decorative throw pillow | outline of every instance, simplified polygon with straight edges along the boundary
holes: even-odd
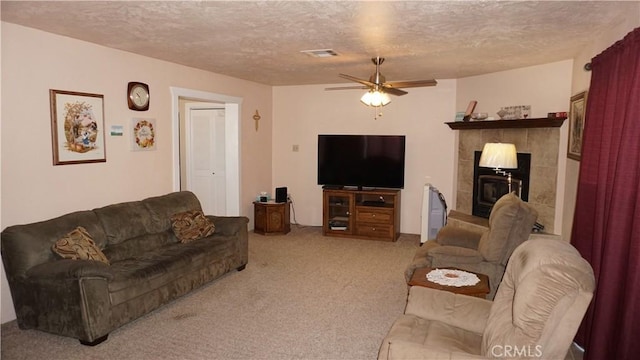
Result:
[[[172,229],[177,238],[183,243],[187,243],[213,234],[215,230],[215,225],[204,215],[202,211],[195,210],[174,214],[171,218]]]
[[[64,259],[89,260],[100,261],[109,265],[109,262],[107,258],[101,250],[95,243],[88,232],[84,227],[78,227],[67,234],[56,242],[52,247],[52,251]]]

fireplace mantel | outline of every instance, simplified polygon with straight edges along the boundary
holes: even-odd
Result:
[[[488,129],[517,128],[534,128],[557,127],[561,127],[566,117],[560,117],[558,118],[535,118],[527,119],[505,120],[472,121],[468,121],[448,122],[446,123],[451,129],[456,130]]]

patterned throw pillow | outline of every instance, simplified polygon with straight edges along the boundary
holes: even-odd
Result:
[[[52,247],[52,251],[64,259],[85,260],[89,260],[100,261],[108,265],[110,264],[107,258],[93,240],[90,235],[84,227],[78,227],[67,234],[56,242]]]
[[[207,218],[205,216],[202,211],[195,210],[174,214],[171,218],[171,222],[173,231],[176,236],[182,243],[186,243],[206,237],[214,233],[215,229],[215,225]]]

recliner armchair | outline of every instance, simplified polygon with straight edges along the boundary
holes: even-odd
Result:
[[[567,353],[592,297],[595,286],[593,270],[572,245],[560,239],[539,239],[524,242],[513,253],[494,301],[418,286],[411,287],[405,313],[395,321],[380,347],[378,359],[383,360],[520,358],[563,359]]]
[[[436,239],[426,241],[417,251],[412,262],[405,271],[406,280],[409,281],[415,269],[423,267],[455,267],[460,269],[484,274],[489,277],[490,292],[486,298],[493,299],[504,272],[506,264],[514,249],[523,242],[528,239],[538,214],[536,210],[513,193],[509,193],[501,197],[494,205],[490,213],[488,229],[482,233],[475,232],[450,225],[446,225],[438,233]]]

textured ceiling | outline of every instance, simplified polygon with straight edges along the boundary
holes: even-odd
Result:
[[[640,2],[586,1],[393,1],[387,2],[357,1],[144,1],[140,2],[122,1],[1,1],[1,20],[122,50],[256,82],[273,85],[325,84],[346,82],[338,72],[367,79],[375,70],[369,58],[379,56],[387,58],[381,70],[389,81],[405,80],[457,78],[552,62],[572,58],[600,32],[614,26],[626,17],[640,17]],[[305,49],[334,49],[340,56],[329,58],[314,58],[300,52]]]

